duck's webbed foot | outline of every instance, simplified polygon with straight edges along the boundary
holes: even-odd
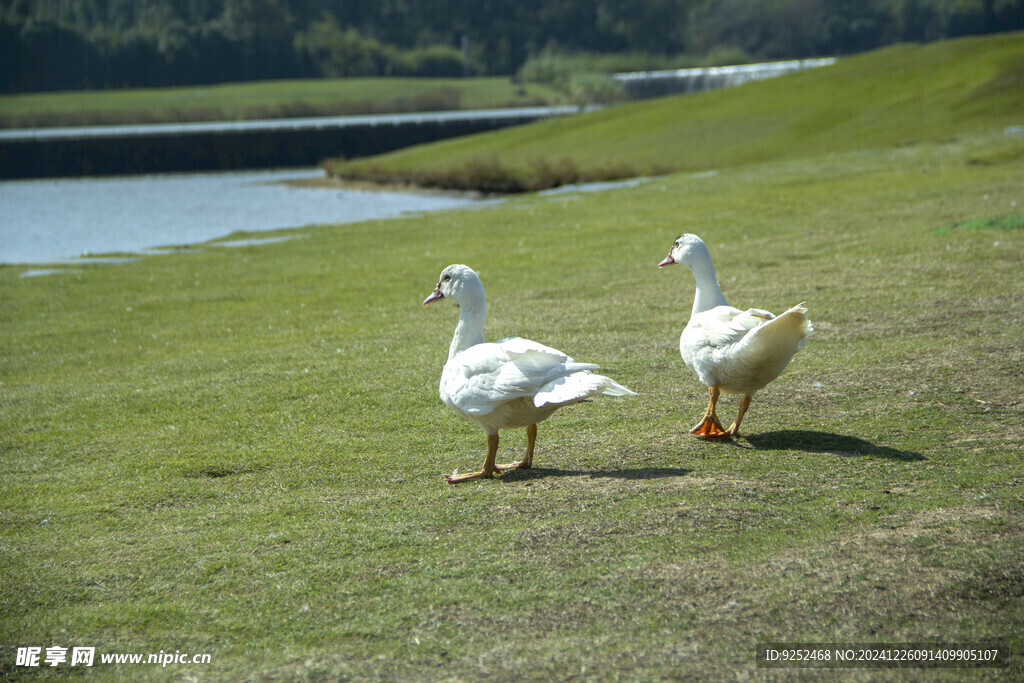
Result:
[[[494,469],[499,472],[502,472],[515,469],[530,469],[533,464],[525,459],[522,460],[504,464],[497,464]]]
[[[499,469],[495,465],[495,459],[499,442],[498,434],[488,435],[488,450],[483,467],[482,471],[463,474],[454,473],[450,475],[445,475],[445,479],[448,483],[453,484],[475,479],[490,478],[494,477],[494,472]]]
[[[454,484],[474,479],[489,478],[494,477],[493,470],[490,472],[483,471],[461,474],[444,475],[445,480],[450,484]]]
[[[702,438],[714,439],[719,438],[730,438],[730,434],[723,428],[716,415],[716,407],[717,401],[720,395],[720,388],[716,385],[709,386],[709,403],[703,418],[690,432]]]
[[[715,415],[705,415],[701,422],[691,429],[690,433],[702,438],[728,438],[731,436],[730,432],[724,429]]]

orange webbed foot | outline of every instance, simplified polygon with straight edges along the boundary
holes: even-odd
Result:
[[[459,474],[457,472],[450,475],[443,475],[448,484],[454,484],[475,479],[488,478],[493,478],[493,472],[490,473],[482,471],[463,474]]]
[[[726,430],[722,426],[715,416],[709,415],[703,418],[701,422],[691,429],[690,432],[701,438],[709,439],[730,438],[731,434]]]
[[[495,470],[501,472],[517,469],[529,469],[532,467],[532,463],[525,460],[504,464],[499,464],[495,466]]]

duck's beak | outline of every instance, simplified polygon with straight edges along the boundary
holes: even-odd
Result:
[[[440,283],[435,290],[421,303],[424,305],[426,305],[434,301],[439,300],[445,298],[440,289]]]
[[[665,259],[658,264],[658,268],[662,267],[675,264],[675,261],[670,253]]]

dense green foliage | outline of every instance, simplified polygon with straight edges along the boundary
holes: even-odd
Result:
[[[637,65],[668,55],[699,61],[714,53],[767,59],[854,53],[898,41],[931,40],[953,36],[1024,28],[1024,0],[726,0],[557,0],[473,0],[367,1],[339,3],[326,0],[77,0],[51,1],[3,0],[0,6],[0,90],[17,91],[195,84],[257,79],[336,76],[512,74],[530,58],[546,52],[644,53]]]
[[[328,169],[340,177],[490,191],[530,191],[572,182],[610,179],[685,170],[719,169],[746,163],[811,156],[827,150],[849,150],[943,139],[973,130],[1021,124],[1024,107],[1024,32],[937,42],[924,45],[902,44],[839,60],[836,64],[739,87],[622,105],[568,119],[559,119],[411,148],[371,158],[327,163]]]

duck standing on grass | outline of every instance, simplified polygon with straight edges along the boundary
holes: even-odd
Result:
[[[697,235],[684,234],[674,242],[668,256],[658,266],[663,267],[679,263],[689,267],[696,278],[696,289],[690,318],[680,338],[680,350],[684,362],[709,389],[709,404],[701,421],[690,432],[704,438],[727,438],[738,435],[740,424],[750,404],[753,394],[780,375],[797,351],[803,347],[813,330],[802,303],[793,307],[778,317],[767,311],[757,309],[739,310],[728,305],[721,291],[707,246]],[[743,394],[735,421],[724,430],[716,415],[716,405],[721,392]]]
[[[614,396],[635,395],[631,391],[610,378],[591,373],[598,365],[577,362],[560,351],[530,340],[514,337],[491,343],[484,342],[484,326],[486,311],[484,288],[477,274],[467,266],[456,264],[444,268],[434,291],[423,301],[424,305],[442,299],[451,299],[460,307],[460,315],[442,374],[439,389],[441,400],[459,415],[480,425],[488,436],[488,451],[481,471],[459,475],[445,475],[449,483],[492,477],[495,471],[514,469],[529,469],[532,465],[538,423],[546,419],[559,408],[599,394]],[[526,427],[528,440],[526,453],[521,461],[500,465],[495,464],[500,429]]]

